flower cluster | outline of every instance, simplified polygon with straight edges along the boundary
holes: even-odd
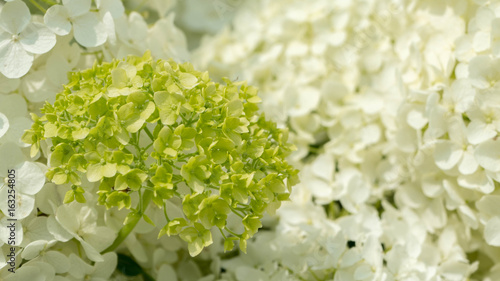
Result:
[[[256,233],[265,209],[273,213],[280,205],[280,201],[288,199],[292,187],[297,181],[297,171],[284,160],[294,146],[287,143],[288,133],[257,113],[259,99],[256,89],[243,83],[236,83],[226,80],[227,86],[212,82],[206,72],[195,71],[189,63],[178,64],[173,61],[153,60],[147,52],[143,57],[129,57],[125,60],[96,65],[91,69],[72,73],[69,82],[57,96],[54,104],[46,103],[42,110],[43,116],[33,115],[34,125],[23,136],[24,141],[32,145],[31,156],[37,155],[42,140],[50,140],[49,169],[46,177],[57,185],[72,183],[72,188],[65,195],[64,203],[85,202],[85,189],[79,174],[84,173],[89,183],[99,182],[99,202],[109,208],[114,207],[130,209],[124,228],[134,226],[142,215],[147,222],[154,224],[144,212],[151,199],[160,209],[174,202],[173,198],[181,200],[184,217],[169,218],[165,212],[167,223],[158,234],[178,235],[189,244],[190,255],[196,256],[212,242],[211,228],[216,227],[234,236],[228,238],[227,249],[232,249],[232,240],[240,240],[240,248],[245,251],[245,241]],[[226,227],[229,212],[239,215],[245,228],[243,233],[237,234]],[[133,194],[138,194],[139,202],[135,209],[131,208]]]

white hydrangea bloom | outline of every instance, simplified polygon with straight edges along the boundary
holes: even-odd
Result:
[[[55,46],[56,39],[54,34],[42,24],[35,22],[31,22],[31,15],[29,10],[24,2],[17,0],[5,4],[0,12],[0,72],[8,78],[18,78],[26,74],[32,66],[34,54],[42,54],[47,52]]]
[[[84,47],[95,47],[104,44],[108,37],[104,24],[97,13],[90,11],[91,5],[91,0],[62,0],[63,5],[54,5],[49,8],[44,16],[44,22],[54,33],[61,36],[69,34],[73,28],[75,40]]]

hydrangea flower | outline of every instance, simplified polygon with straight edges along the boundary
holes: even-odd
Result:
[[[91,0],[84,0],[80,1],[74,0],[64,0],[62,5],[57,4],[50,7],[44,15],[44,22],[54,33],[61,36],[69,34],[73,28],[75,40],[84,47],[95,47],[103,44],[107,39],[108,35],[105,31],[105,26],[99,17],[97,13],[90,11],[91,5]]]
[[[31,15],[29,10],[24,2],[17,0],[5,4],[0,12],[0,72],[8,78],[17,78],[21,77],[27,73],[32,65],[35,54],[42,54],[47,52],[54,47],[56,40],[55,35],[46,27],[42,24],[35,22],[31,22]]]
[[[160,60],[155,63],[147,52],[142,58],[130,56],[126,60],[107,63],[82,72],[73,72],[69,83],[57,97],[53,105],[46,103],[42,110],[43,116],[32,115],[35,122],[22,139],[32,145],[31,155],[35,156],[44,139],[52,139],[47,178],[58,185],[71,183],[71,189],[67,191],[63,202],[86,202],[85,193],[86,188],[80,176],[85,175],[89,183],[99,183],[98,202],[109,208],[114,207],[131,209],[117,238],[106,252],[114,249],[125,239],[142,217],[151,225],[155,223],[144,213],[151,201],[162,209],[174,197],[182,200],[183,217],[171,218],[165,213],[166,223],[158,235],[178,235],[189,244],[190,255],[198,255],[203,248],[213,243],[211,229],[215,227],[231,236],[231,241],[240,240],[240,249],[245,250],[246,240],[254,235],[261,226],[260,220],[265,211],[273,212],[289,195],[292,187],[297,181],[297,171],[283,159],[294,147],[287,142],[287,132],[257,113],[259,99],[255,88],[226,80],[227,86],[211,82],[207,73],[195,71],[191,65]],[[82,244],[90,259],[98,260],[97,252],[78,237],[76,225],[66,226],[71,220],[60,221],[67,215],[59,206],[55,217],[65,230],[58,239],[63,242],[75,236]],[[226,226],[229,214],[240,217],[245,230],[238,234]],[[131,208],[132,201],[138,201],[137,208]]]

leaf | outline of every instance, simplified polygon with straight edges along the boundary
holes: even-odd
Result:
[[[148,223],[155,227],[156,227],[156,226],[152,220],[145,214],[143,214],[143,219]]]

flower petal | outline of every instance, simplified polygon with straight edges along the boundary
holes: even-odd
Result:
[[[58,251],[49,251],[47,252],[46,252],[44,257],[45,261],[53,266],[56,273],[63,273],[67,272],[70,268],[70,263],[69,258],[65,255]]]
[[[68,10],[64,7],[60,5],[54,5],[48,9],[44,16],[44,22],[46,26],[56,34],[61,36],[69,34],[71,30],[72,26],[69,20]]]
[[[7,44],[1,45],[0,48],[0,72],[8,78],[17,78],[21,77],[27,73],[31,67],[33,62],[33,55],[28,54],[23,47],[19,42],[12,41]]]
[[[474,155],[477,162],[480,166],[489,171],[494,172],[500,172],[500,141],[489,140],[478,145],[476,148]]]
[[[34,197],[30,195],[26,195],[19,192],[17,192],[15,201],[14,208],[10,208],[9,204],[8,204],[7,200],[0,200],[0,210],[11,218],[22,219],[28,216],[32,211],[34,207],[34,203],[35,201]],[[8,198],[8,191],[10,188],[5,184],[0,190],[0,198]],[[9,210],[13,209],[13,214],[11,217]],[[16,190],[16,188],[13,189]]]
[[[473,173],[477,170],[478,166],[478,165],[475,159],[472,152],[468,150],[464,152],[463,157],[458,167],[460,172],[461,173],[465,175],[469,175]]]
[[[448,170],[454,167],[462,157],[463,151],[459,145],[450,141],[444,141],[436,144],[434,152],[434,157],[436,165],[440,168],[444,170]]]
[[[91,0],[63,0],[63,4],[66,9],[68,10],[68,14],[72,17],[77,17],[82,15],[86,13],[90,10],[91,4]]]
[[[484,237],[486,241],[489,245],[496,246],[500,246],[500,218],[498,217],[493,217],[493,218],[489,220],[486,224],[484,232]]]
[[[46,279],[42,272],[38,267],[27,265],[26,265],[16,270],[16,274],[11,274],[3,280],[7,281],[26,280],[37,281],[41,281],[46,280]]]
[[[472,144],[478,144],[483,142],[494,137],[497,133],[494,129],[494,127],[487,124],[478,120],[472,120],[467,127],[467,137],[468,141]]]
[[[93,13],[88,13],[76,18],[73,23],[74,31],[74,36],[76,40],[80,44],[85,47],[95,47],[100,45],[104,43],[107,39],[107,35],[105,27],[103,23],[98,18],[97,14]]]
[[[0,13],[0,27],[1,27],[13,35],[16,35],[23,31],[29,23],[31,18],[30,12],[26,4],[22,1],[12,1],[14,2],[9,2],[4,5]]]
[[[33,121],[29,119],[26,117],[14,117],[16,118],[12,118],[9,122],[10,126],[9,125],[9,130],[5,136],[3,137],[2,141],[8,142],[12,142],[16,144],[20,147],[27,147],[31,144],[27,144],[22,141],[21,138],[24,133],[25,130],[31,128]],[[3,125],[0,125],[0,129],[1,127]]]
[[[125,9],[121,0],[96,0],[96,4],[99,10],[101,11],[110,12],[113,18],[115,19],[120,18],[123,14],[124,16]]]
[[[38,23],[30,23],[27,27],[21,34],[20,41],[21,44],[26,51],[36,54],[42,54],[47,52],[55,46],[56,42],[56,36],[46,27],[42,24]]]
[[[17,173],[16,186],[19,191],[25,194],[33,195],[39,192],[45,183],[45,176],[41,168],[32,162],[26,161],[16,170]]]
[[[7,170],[13,168],[19,164],[26,160],[26,157],[21,150],[17,145],[11,142],[8,142],[0,145],[0,154],[2,158],[0,162],[0,177],[4,177],[7,176]]]
[[[27,110],[27,104],[25,99],[21,95],[17,94],[13,94],[9,95],[0,95],[0,111],[9,119],[22,116],[26,116],[28,111]]]
[[[94,270],[93,275],[95,277],[100,277],[109,280],[110,275],[111,276],[115,269],[117,264],[117,256],[115,252],[108,252],[102,256],[104,260],[103,262],[96,262],[94,266]]]

